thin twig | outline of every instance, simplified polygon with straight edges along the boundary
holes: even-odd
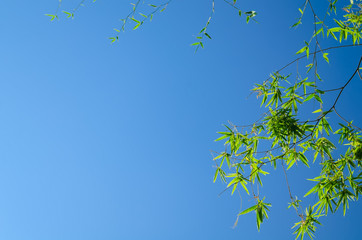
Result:
[[[337,111],[335,107],[333,107],[333,109],[337,116],[338,116],[344,121],[355,128],[361,131],[362,131],[362,129],[354,125],[349,121],[348,121],[340,115]]]

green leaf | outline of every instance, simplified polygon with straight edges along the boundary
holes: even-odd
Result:
[[[210,39],[212,39],[210,35],[209,34],[205,32],[204,34]]]
[[[322,100],[318,94],[314,94],[314,97],[318,102],[323,103]],[[314,113],[314,112],[313,111],[313,113]]]
[[[306,51],[307,47],[303,47],[303,48],[299,50],[296,54],[300,54]]]
[[[130,19],[138,24],[142,23],[141,22],[133,17],[130,18]]]
[[[299,153],[298,156],[299,154],[299,159],[309,168],[308,160],[307,159],[303,153]]]
[[[135,30],[140,27],[138,26],[141,26],[142,22],[141,22],[136,25],[135,26],[132,30]]]
[[[44,14],[47,16],[51,17],[51,21],[52,21],[56,18],[58,18],[58,16],[56,15],[48,14]]]
[[[330,53],[323,53],[323,57],[328,64],[329,62],[328,54]]]
[[[216,169],[213,181],[215,183],[216,180],[219,172],[219,168],[217,168],[217,171]]]
[[[113,43],[118,39],[115,37],[110,37],[108,38],[112,41],[110,42]]]
[[[245,210],[238,214],[239,215],[243,215],[248,213],[257,209],[258,205],[255,205]]]
[[[73,18],[74,16],[74,14],[66,11],[61,11],[66,14],[67,14],[67,18]]]
[[[201,42],[196,42],[192,44],[191,45],[191,46],[195,46],[200,45]]]
[[[138,13],[145,18],[149,18],[147,16],[141,13]]]
[[[314,99],[314,94],[310,94],[306,99],[305,98],[303,102],[305,102],[311,100],[313,97]]]

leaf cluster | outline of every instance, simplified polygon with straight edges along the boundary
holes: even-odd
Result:
[[[313,206],[306,207],[306,211],[302,211],[301,200],[292,196],[291,191],[288,184],[291,201],[289,207],[293,207],[301,220],[294,225],[296,237],[303,239],[306,234],[312,238],[321,217],[326,215],[330,212],[334,213],[341,207],[345,215],[351,201],[357,201],[362,191],[362,139],[360,129],[348,121],[346,125],[340,122],[335,130],[330,123],[333,113],[337,113],[333,117],[341,117],[336,110],[336,104],[344,89],[360,69],[361,59],[354,74],[344,85],[337,89],[323,90],[317,88],[317,83],[299,78],[292,83],[289,75],[274,73],[265,81],[261,84],[256,84],[253,90],[261,100],[261,106],[265,106],[268,110],[261,119],[251,125],[241,126],[230,125],[226,126],[226,131],[218,133],[222,136],[215,141],[224,141],[225,151],[220,153],[214,159],[217,163],[217,168],[214,178],[214,182],[219,175],[222,180],[228,183],[227,188],[232,188],[232,195],[240,185],[247,195],[252,194],[252,198],[256,201],[255,205],[244,210],[239,215],[255,212],[258,231],[260,228],[260,224],[267,218],[270,204],[264,205],[261,199],[259,190],[263,185],[262,177],[270,173],[265,169],[268,163],[274,167],[287,165],[287,170],[300,164],[307,166],[316,162],[322,167],[319,175],[310,180],[317,184],[303,196],[314,195],[316,200]],[[338,92],[333,105],[327,111],[323,109],[324,94]],[[320,108],[312,113],[312,119],[301,119],[301,117],[310,116],[304,112],[311,108],[306,106],[313,101],[320,104]],[[254,191],[253,185],[257,185],[258,192]],[[339,140],[335,142],[333,136],[338,136]],[[223,168],[225,161],[228,168]]]

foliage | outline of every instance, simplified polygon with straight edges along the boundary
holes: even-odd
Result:
[[[142,8],[147,12],[145,14],[140,12],[140,8],[145,7],[145,2],[140,0],[136,0],[135,3],[131,3],[132,9],[126,17],[119,20],[122,22],[121,26],[113,29],[116,33],[114,36],[110,37],[111,43],[113,43],[119,40],[119,36],[120,32],[125,31],[128,23],[131,22],[133,23],[132,30],[136,30],[148,20],[151,21],[156,13],[162,13],[173,0],[169,0],[159,4],[154,4],[150,3],[146,5],[146,8]],[[59,14],[60,12],[66,15],[67,18],[74,18],[75,14],[81,7],[85,5],[86,0],[81,0],[75,8],[70,11],[63,11],[65,10],[60,11],[62,7],[62,0],[57,0],[59,1],[58,6],[54,14],[44,14],[50,17],[52,21],[59,18]],[[94,3],[97,0],[90,0]]]
[[[263,117],[251,125],[237,126],[230,124],[216,141],[225,141],[225,151],[218,154],[214,159],[217,166],[214,181],[219,177],[223,181],[228,183],[228,188],[232,188],[232,193],[240,186],[248,195],[250,191],[257,204],[239,213],[244,214],[252,211],[256,213],[257,228],[259,229],[269,210],[262,202],[259,191],[262,186],[262,177],[270,172],[266,165],[270,164],[275,168],[280,165],[284,171],[291,201],[289,207],[294,208],[300,220],[294,225],[296,237],[303,239],[306,234],[312,239],[317,227],[320,223],[319,218],[342,208],[345,215],[351,201],[357,201],[362,191],[362,146],[361,129],[349,122],[337,112],[337,104],[344,90],[353,79],[358,77],[362,80],[360,72],[362,57],[356,66],[355,70],[342,86],[336,89],[323,90],[318,88],[318,83],[321,79],[317,68],[318,54],[322,54],[323,59],[329,63],[327,50],[335,48],[356,46],[360,43],[362,31],[362,5],[359,1],[351,2],[342,8],[344,15],[340,17],[341,13],[337,8],[337,1],[330,1],[326,15],[322,20],[316,13],[310,0],[306,0],[303,6],[299,11],[301,15],[292,27],[296,27],[301,24],[305,12],[309,9],[314,19],[314,31],[310,40],[304,42],[304,46],[296,54],[305,54],[271,75],[267,80],[260,84],[256,84],[253,90],[261,100],[261,105],[268,108]],[[316,185],[303,196],[315,195],[315,203],[302,209],[302,201],[292,194],[285,171],[301,163],[307,167],[316,162],[321,165],[321,173],[311,180]],[[305,74],[315,76],[314,82],[297,72],[297,79],[292,82],[289,75],[280,74],[285,68],[303,58],[308,58],[313,55]],[[331,37],[338,41],[340,45],[331,48],[321,49],[320,36]],[[325,95],[333,92],[338,94],[332,103],[324,102]],[[321,106],[311,114],[307,114],[315,101]],[[342,122],[332,128],[336,122],[335,118],[339,118]],[[342,45],[342,42],[351,40],[351,45]],[[327,23],[335,23],[334,27],[328,27]],[[335,143],[335,136],[339,136],[339,142]],[[253,192],[256,187],[259,192]]]
[[[319,89],[318,84],[321,79],[318,69],[319,54],[325,62],[329,63],[328,51],[339,48],[360,46],[362,35],[362,0],[348,1],[328,0],[327,10],[321,18],[319,9],[315,9],[311,0],[304,0],[302,7],[298,9],[300,15],[292,28],[298,28],[308,11],[312,17],[314,30],[309,40],[304,41],[303,47],[296,52],[301,56],[273,73],[264,82],[255,85],[252,90],[261,100],[261,105],[268,109],[259,120],[250,125],[238,126],[229,123],[216,141],[224,141],[225,151],[217,153],[214,159],[216,166],[214,181],[220,178],[234,194],[239,187],[255,200],[255,204],[239,213],[240,216],[255,211],[257,230],[268,216],[271,204],[264,201],[265,197],[260,197],[260,190],[263,186],[263,178],[273,168],[281,167],[284,172],[290,198],[289,208],[294,209],[300,220],[293,226],[296,237],[303,239],[306,234],[312,239],[321,218],[342,208],[345,215],[351,201],[357,201],[362,193],[362,144],[361,129],[338,113],[337,104],[344,90],[352,80],[358,77],[362,80],[361,71],[362,57],[344,84],[334,89]],[[308,167],[317,163],[321,166],[320,175],[308,180],[316,184],[302,197],[315,196],[313,204],[303,207],[304,201],[293,195],[287,179],[287,170],[301,164]],[[136,0],[130,12],[122,21],[122,25],[115,29],[116,35],[110,38],[112,43],[118,41],[120,31],[125,31],[127,24],[132,23],[131,29],[136,30],[156,14],[163,12],[172,0],[158,4],[146,3],[140,0]],[[196,41],[192,44],[196,49],[203,48],[205,39],[212,39],[208,29],[215,11],[215,0],[210,0],[211,6],[210,16],[196,37]],[[291,74],[281,74],[284,69],[302,59],[308,61],[305,77],[297,71],[295,80],[291,80]],[[233,8],[240,17],[245,17],[246,22],[255,21],[256,11],[243,11],[237,5],[237,0],[222,0]],[[321,38],[337,39],[336,46],[326,48],[322,48]],[[86,1],[82,0],[72,11],[61,11],[69,18],[73,18],[75,13]],[[61,0],[59,0],[59,6],[54,14],[45,14],[53,20],[57,19],[61,8]],[[329,92],[337,95],[332,102],[325,101]],[[313,109],[313,103],[319,103],[319,109]]]

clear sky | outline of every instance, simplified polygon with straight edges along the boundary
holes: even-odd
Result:
[[[207,240],[226,239],[293,239],[291,227],[298,219],[287,206],[288,194],[282,173],[278,170],[268,177],[263,191],[273,205],[269,219],[258,234],[253,213],[240,218],[237,229],[232,227],[240,207],[239,199],[228,192],[218,197],[225,185],[212,182],[214,171],[210,150],[219,150],[223,147],[213,141],[228,119],[235,123],[250,123],[257,119],[262,110],[254,96],[247,98],[254,83],[263,81],[268,74],[295,58],[295,53],[311,35],[311,30],[306,23],[297,30],[289,29],[297,17],[301,1],[239,1],[244,10],[255,9],[258,13],[258,24],[246,24],[231,7],[220,0],[216,0],[216,10],[209,32],[213,39],[205,42],[205,48],[195,54],[191,44],[209,16],[211,4],[209,0],[174,0],[164,12],[135,31],[129,30],[122,34],[118,43],[112,45],[108,39],[120,25],[119,19],[125,17],[132,8],[128,0],[108,0],[86,1],[73,20],[63,18],[59,21],[50,22],[44,14],[55,12],[58,0],[1,0],[0,24],[0,240],[99,240],[134,240],[155,239],[160,240],[203,239]],[[362,239],[361,224],[362,205],[354,203],[345,217],[339,212],[321,220],[324,225],[317,232],[318,239]],[[360,48],[331,51],[329,65],[323,65],[330,86],[340,86],[354,69],[362,52]],[[362,120],[360,95],[362,82],[356,79],[346,90],[340,103],[342,114],[360,124]],[[299,175],[297,169],[290,180],[294,190],[302,195],[312,184],[304,186],[306,175]],[[65,11],[75,7],[79,1],[64,0]],[[243,208],[251,204],[247,197],[243,200]],[[316,173],[312,171],[306,176],[314,177]],[[332,41],[325,46],[337,45]]]

